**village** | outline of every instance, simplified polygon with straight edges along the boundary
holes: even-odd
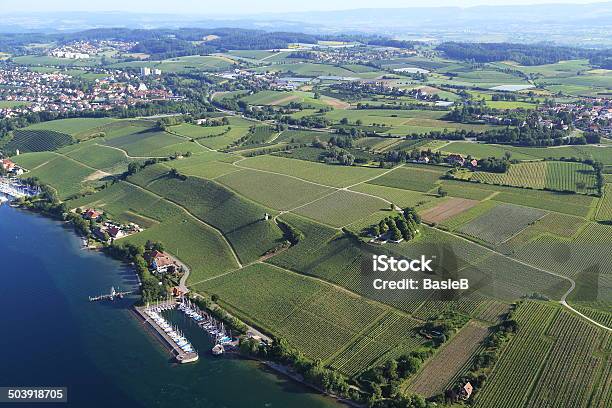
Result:
[[[144,103],[154,101],[181,100],[172,91],[159,84],[149,88],[144,82],[142,77],[149,75],[150,71],[143,70],[143,75],[138,75],[119,70],[98,68],[89,70],[98,77],[86,86],[81,86],[81,80],[72,74],[58,68],[56,72],[38,72],[26,67],[6,64],[0,66],[0,100],[10,102],[0,107],[0,117],[5,118],[17,117],[28,113],[45,112],[70,113],[89,111],[105,111],[133,106]]]

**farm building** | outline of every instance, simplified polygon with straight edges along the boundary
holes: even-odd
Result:
[[[446,159],[447,162],[452,165],[459,164],[457,165],[463,166],[465,162],[465,160],[461,154],[450,154]]]

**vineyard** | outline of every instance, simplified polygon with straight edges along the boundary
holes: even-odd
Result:
[[[478,171],[473,173],[470,180],[481,183],[529,188],[534,189],[545,189],[557,191],[564,191],[588,194],[596,193],[595,182],[595,175],[592,166],[580,163],[568,162],[546,161],[540,161],[536,162],[527,162],[512,164],[506,173],[491,173]]]
[[[371,181],[368,183],[407,190],[412,190],[426,192],[434,188],[440,177],[439,173],[434,171],[422,170],[410,167],[404,167],[393,170],[393,171]]]
[[[335,368],[350,377],[357,375],[370,367],[413,350],[423,344],[424,340],[417,332],[418,321],[402,316],[395,312],[390,312],[381,319],[370,324],[365,335],[359,338],[331,360],[331,367]]]
[[[106,145],[124,150],[131,156],[152,156],[157,150],[185,142],[185,139],[166,132],[153,129],[146,130],[114,137],[103,143]]]
[[[605,188],[604,195],[600,200],[599,207],[597,213],[597,221],[612,222],[612,184],[606,184]]]
[[[510,238],[547,214],[546,212],[528,207],[517,206],[512,204],[501,204],[488,210],[488,211],[459,228],[459,231],[493,245],[498,245]]]
[[[218,182],[225,185],[240,194],[254,201],[256,201],[268,207],[280,210],[288,210],[307,203],[335,191],[332,189],[281,175],[249,170],[241,170],[234,166],[229,166],[239,171],[233,172],[217,179]],[[290,190],[291,194],[287,194]]]
[[[479,203],[475,206],[463,212],[441,222],[441,225],[445,228],[451,231],[468,222],[484,214],[500,203],[492,200],[487,200]]]
[[[548,335],[556,339],[549,358],[543,366],[540,376],[531,393],[527,406],[536,408],[553,406],[578,408],[583,407],[591,407],[590,398],[602,369],[605,368],[606,358],[596,354],[604,332],[574,315],[564,311],[549,329]]]
[[[377,198],[372,197],[348,191],[341,190],[325,196],[311,203],[296,210],[296,213],[334,227],[341,227],[368,216],[378,210],[388,208],[389,204]]]
[[[282,232],[271,220],[264,220],[264,216],[269,210],[254,203],[245,200],[229,190],[216,183],[194,177],[189,177],[185,180],[163,176],[148,184],[147,189],[176,203],[185,208],[198,218],[222,231],[233,246],[241,260],[246,262],[255,260],[281,242]]]
[[[472,181],[476,181],[482,183],[503,185],[523,187],[527,187],[537,189],[542,189],[546,186],[545,182],[547,173],[547,162],[530,162],[514,164],[510,165],[509,170],[505,173],[474,172],[471,178]]]
[[[609,226],[592,223],[585,227],[574,240],[569,241],[548,236],[543,236],[516,251],[516,257],[533,265],[568,276],[573,276],[582,272],[595,268],[601,272],[608,273],[604,267],[612,262],[612,254],[610,254],[609,247],[612,242]]]
[[[197,285],[199,289],[218,295],[222,304],[226,305],[232,310],[263,328],[279,334],[295,347],[299,347],[308,357],[325,359],[345,348],[365,326],[375,320],[385,312],[381,307],[312,279],[265,264],[255,264],[228,275]]]
[[[60,198],[65,199],[72,195],[82,190],[84,180],[94,171],[76,162],[59,156],[41,165],[34,170],[23,175],[23,177],[38,177],[42,182],[47,183],[56,189]]]
[[[5,151],[13,152],[17,150],[21,152],[32,152],[53,151],[73,143],[73,138],[68,134],[50,130],[30,130],[22,129],[20,130],[14,130],[12,139],[3,147]]]
[[[561,162],[548,162],[545,185],[549,190],[566,191],[574,191],[580,193],[593,194],[597,193],[595,173],[592,166],[581,163]]]
[[[408,390],[428,398],[443,393],[451,383],[457,373],[464,366],[470,364],[473,355],[479,348],[481,343],[488,333],[488,328],[480,324],[473,322],[469,322],[456,334],[443,347],[423,368],[409,383]]]
[[[241,161],[240,166],[280,173],[304,179],[310,181],[336,187],[344,187],[358,183],[381,174],[384,170],[376,168],[355,167],[343,166],[332,166],[324,164],[273,156],[258,156]]]
[[[438,201],[437,197],[420,192],[382,186],[373,184],[364,183],[350,188],[350,190],[373,195],[384,198],[389,201],[402,208],[409,207],[427,207],[434,204]]]
[[[559,311],[556,307],[547,306],[541,303],[527,302],[519,307],[515,317],[519,325],[520,330],[505,348],[488,379],[486,386],[476,394],[474,407],[480,407],[512,408],[525,406],[529,391],[536,380],[543,364],[547,358],[553,345],[551,340],[544,334]]]

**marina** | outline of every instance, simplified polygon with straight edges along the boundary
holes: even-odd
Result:
[[[140,317],[154,329],[159,339],[172,350],[173,356],[180,364],[198,361],[199,357],[197,352],[190,343],[177,328],[169,324],[161,314],[163,310],[171,309],[176,307],[176,303],[169,301],[154,306],[142,307],[135,306],[135,310]]]
[[[195,322],[197,326],[206,332],[214,342],[211,353],[217,356],[229,351],[237,351],[239,340],[232,337],[231,331],[225,329],[224,322],[219,322],[213,317],[199,309],[190,299],[181,298],[177,300],[173,299],[142,307],[135,306],[136,313],[154,329],[160,340],[171,349],[173,355],[177,362],[184,363],[197,361],[199,357],[197,352],[179,329],[170,325],[162,315],[162,312],[173,309],[177,309],[187,317]],[[107,294],[103,298],[109,298]]]

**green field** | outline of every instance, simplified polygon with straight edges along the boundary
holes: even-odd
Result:
[[[346,187],[350,185],[356,184],[377,176],[385,171],[382,169],[374,168],[354,167],[335,165],[329,165],[299,160],[270,156],[258,156],[241,161],[239,166],[243,167],[256,169],[284,174],[313,182],[336,187]]]
[[[491,244],[497,245],[505,241],[518,233],[539,219],[546,215],[545,211],[508,204],[501,204],[492,207],[481,215],[468,222],[458,229],[459,231]]]
[[[21,152],[32,152],[53,151],[73,143],[73,138],[68,134],[50,130],[41,130],[21,129],[13,131],[12,138],[4,147],[5,151],[14,152],[18,150]]]
[[[46,122],[42,122],[28,126],[25,130],[46,130],[69,134],[77,139],[79,134],[92,129],[98,128],[116,121],[116,119],[110,118],[73,118],[69,119],[63,119]]]
[[[219,278],[194,286],[199,290],[218,295],[221,303],[234,313],[254,323],[264,330],[279,333],[291,344],[304,352],[308,357],[326,359],[345,348],[363,327],[369,325],[384,313],[383,308],[336,289],[330,285],[289,272],[279,268],[263,264],[256,264]]]
[[[43,182],[49,184],[56,189],[60,198],[65,199],[71,195],[79,192],[83,188],[83,183],[88,176],[95,171],[73,160],[59,156],[39,166],[35,169],[27,173],[22,177],[37,177]]]
[[[188,177],[185,181],[169,177],[163,172],[157,172],[149,176],[153,177],[145,184],[147,189],[183,207],[196,217],[223,232],[242,261],[246,262],[255,260],[281,242],[282,234],[280,230],[272,221],[263,220],[266,209],[258,205],[243,199],[232,192],[215,183],[194,177]],[[164,170],[159,167],[155,170]]]
[[[306,182],[296,179],[281,175],[251,170],[242,170],[230,165],[227,165],[238,171],[233,172],[216,179],[219,183],[223,184],[239,194],[268,207],[280,210],[290,210],[322,197],[333,192],[333,189]]]
[[[388,187],[425,192],[429,191],[435,187],[441,175],[440,172],[428,169],[423,166],[423,169],[408,167],[398,168],[376,179],[369,182],[369,183]]]

